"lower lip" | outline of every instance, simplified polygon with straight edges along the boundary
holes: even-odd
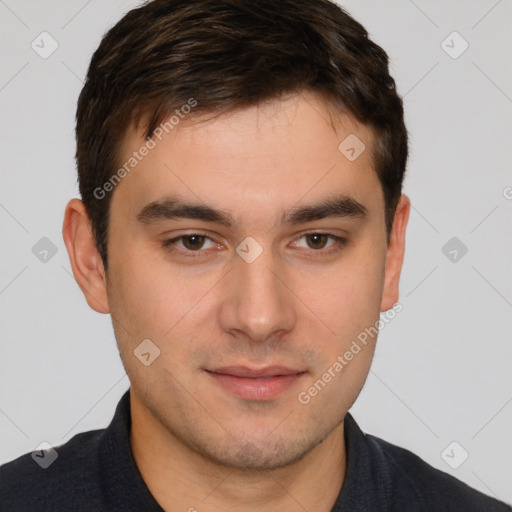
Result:
[[[212,372],[206,372],[212,377],[225,389],[242,398],[255,401],[264,401],[272,399],[291,387],[301,379],[305,374],[305,372],[289,375],[284,375],[255,378],[239,377],[231,375]]]

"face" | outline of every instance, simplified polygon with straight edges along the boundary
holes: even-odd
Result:
[[[167,434],[210,461],[237,468],[272,469],[299,460],[338,427],[360,391],[368,374],[376,339],[371,337],[348,362],[344,356],[362,331],[379,321],[379,312],[391,308],[395,301],[401,254],[390,253],[386,239],[383,192],[371,162],[372,131],[347,115],[331,120],[324,104],[312,95],[301,94],[203,121],[185,119],[164,137],[115,188],[112,196],[108,238],[109,265],[106,290],[118,345],[136,400],[158,421]],[[124,162],[145,142],[141,131],[131,130],[126,135],[119,161]],[[367,147],[354,161],[337,148],[352,133]],[[150,339],[143,344],[147,365],[135,356],[142,341]],[[266,371],[250,375],[247,369]],[[324,384],[309,392],[320,379]]]

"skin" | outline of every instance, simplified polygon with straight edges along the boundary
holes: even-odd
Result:
[[[109,270],[105,273],[82,201],[73,198],[66,207],[63,233],[74,274],[90,307],[101,313],[111,313],[119,350],[131,384],[131,445],[137,465],[151,493],[166,511],[196,510],[203,512],[280,510],[284,512],[300,510],[330,511],[345,479],[344,417],[358,396],[368,375],[376,341],[375,337],[305,406],[297,396],[318,380],[349,347],[358,334],[378,321],[380,313],[397,303],[410,201],[404,194],[396,211],[389,245],[386,238],[383,193],[372,163],[373,131],[347,114],[330,116],[325,104],[312,94],[303,93],[219,116],[213,120],[183,119],[113,190],[108,240]],[[260,402],[239,398],[216,384],[205,370],[230,365],[265,366],[279,364],[307,372],[297,383],[273,399]],[[145,225],[135,218],[144,206],[169,194],[226,211],[237,223],[231,228],[197,219],[163,219]],[[291,225],[280,223],[281,215],[293,207],[320,202],[333,194],[350,196],[364,205],[369,213],[365,218],[327,218]],[[198,232],[208,235],[199,258],[183,238],[174,245],[176,253],[162,246],[161,241]],[[347,135],[355,133],[367,149],[352,163],[337,148]],[[146,367],[134,355],[135,348],[147,337],[160,349],[160,356]],[[128,129],[120,155],[121,164],[145,142],[141,130]],[[248,236],[254,238],[264,251],[253,263],[246,263],[235,249]],[[324,247],[305,233],[325,232],[344,237],[348,241],[341,247],[328,237]]]

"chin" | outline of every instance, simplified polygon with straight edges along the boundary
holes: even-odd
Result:
[[[293,438],[291,432],[288,438],[277,438],[271,439],[272,433],[263,435],[260,440],[237,440],[228,434],[222,441],[217,439],[203,439],[198,442],[193,443],[195,451],[216,465],[234,469],[266,471],[288,466],[302,459],[318,444],[324,439],[321,435],[317,438],[303,433],[301,437],[297,438],[297,431]]]

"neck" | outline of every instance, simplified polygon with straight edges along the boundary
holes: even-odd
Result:
[[[279,510],[283,512],[295,512],[299,510],[314,510],[318,512],[331,512],[345,478],[346,458],[343,422],[338,425],[326,438],[300,459],[287,466],[265,471],[241,469],[219,465],[178,440],[131,394],[131,409],[132,423],[130,435],[130,442],[135,461],[142,476],[152,495],[166,512],[225,512],[235,510],[247,512],[260,512],[264,510]]]

